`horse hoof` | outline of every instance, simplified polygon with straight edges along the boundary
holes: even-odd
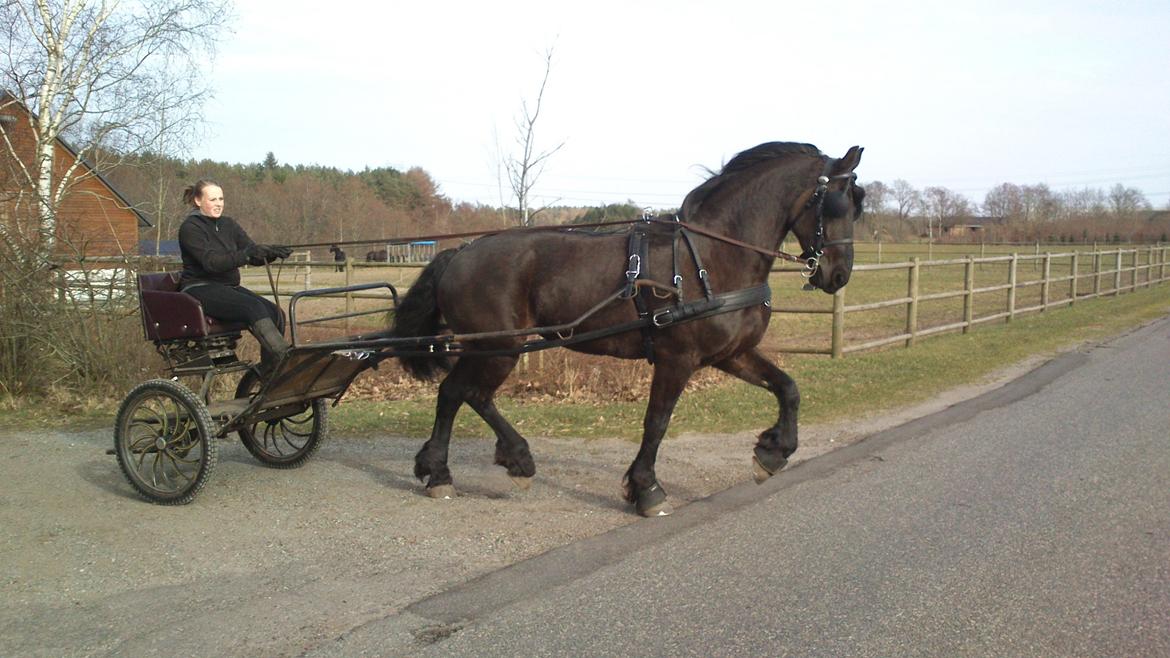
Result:
[[[639,510],[640,515],[647,518],[668,516],[673,513],[673,509],[669,502],[664,501],[649,508]]]
[[[777,468],[770,470],[764,466],[757,456],[753,455],[752,462],[753,479],[757,484],[761,484],[781,469],[787,464],[787,460],[782,460]]]
[[[529,490],[532,484],[533,477],[529,476],[509,476],[513,483],[519,490],[524,491]]]
[[[665,491],[656,481],[650,488],[639,493],[636,504],[636,509],[639,514],[644,517],[658,517],[670,515],[673,511],[670,505]]]
[[[450,484],[443,485],[437,485],[432,487],[428,487],[426,490],[428,496],[435,499],[448,500],[456,498],[457,495],[454,486]]]
[[[770,478],[773,474],[763,467],[759,460],[753,455],[752,462],[752,472],[753,478],[756,484],[761,484]]]

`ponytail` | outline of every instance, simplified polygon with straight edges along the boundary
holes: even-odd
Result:
[[[186,187],[183,192],[183,199],[184,205],[189,206],[195,205],[195,199],[202,197],[204,188],[211,186],[221,187],[214,181],[206,179],[200,179],[195,183]]]

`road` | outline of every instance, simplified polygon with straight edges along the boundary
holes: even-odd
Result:
[[[747,483],[686,506],[668,519],[647,519],[544,554],[424,599],[315,648],[309,655],[563,656],[570,655],[753,656],[935,656],[968,655],[1087,656],[1170,656],[1170,320],[1165,319],[1112,341],[1065,354],[1002,388],[809,461],[758,487]]]

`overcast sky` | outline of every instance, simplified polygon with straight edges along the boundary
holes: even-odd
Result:
[[[517,152],[515,120],[524,101],[535,102],[547,49],[555,53],[536,134],[538,150],[564,145],[551,159],[534,193],[545,203],[588,205],[628,201],[655,208],[676,207],[690,189],[737,152],[766,141],[807,141],[838,158],[854,143],[866,148],[859,171],[861,181],[905,179],[916,187],[945,186],[980,204],[987,190],[1003,182],[1050,185],[1054,190],[1122,184],[1142,190],[1157,208],[1166,208],[1170,193],[1170,3],[1165,0],[875,2],[871,0],[670,2],[553,1],[311,2],[296,0],[239,0],[211,70],[215,95],[207,101],[208,136],[190,156],[239,163],[261,162],[270,150],[281,163],[322,165],[354,170],[381,166],[425,168],[451,200],[500,205],[500,155]]]

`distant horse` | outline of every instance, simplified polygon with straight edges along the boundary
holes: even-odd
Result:
[[[346,255],[345,251],[341,249],[338,245],[335,244],[330,246],[329,252],[333,254],[333,258],[335,263],[335,271],[339,272],[344,271],[345,267]]]
[[[764,290],[776,254],[770,251],[790,232],[796,235],[812,270],[807,283],[831,294],[847,284],[853,267],[852,224],[860,216],[864,194],[854,174],[863,150],[855,145],[840,159],[830,158],[808,143],[765,143],[740,153],[685,197],[678,220],[694,228],[682,242],[666,223],[653,223],[634,254],[631,233],[592,234],[584,231],[503,231],[438,254],[403,297],[392,332],[397,337],[438,335],[444,322],[456,335],[567,324],[585,315],[589,318],[574,330],[579,333],[629,323],[650,312],[656,321],[643,332],[637,329],[573,345],[573,350],[628,359],[649,358],[654,367],[640,450],[625,475],[625,496],[644,517],[670,513],[665,493],[654,475],[657,452],[678,398],[695,370],[710,365],[772,392],[780,405],[778,421],[758,436],[753,461],[757,482],[782,469],[797,446],[798,389],[794,381],[757,350],[772,313],[763,298],[737,310],[659,326],[663,296],[632,295],[634,302],[618,299],[590,316],[588,311],[641,274],[672,283],[648,292],[673,289],[676,313],[684,302],[712,305],[737,297],[734,291]],[[528,443],[498,411],[492,397],[517,363],[518,355],[495,355],[518,346],[522,337],[468,338],[469,350],[494,350],[493,355],[463,355],[453,364],[437,356],[400,356],[406,371],[424,380],[449,369],[439,388],[433,432],[416,456],[414,472],[433,497],[449,497],[455,492],[447,461],[453,419],[464,402],[477,412],[496,434],[495,460],[524,489],[536,471]],[[659,307],[639,310],[637,296]]]
[[[368,251],[366,255],[366,262],[387,262],[387,254],[385,249],[380,250],[376,250]]]

